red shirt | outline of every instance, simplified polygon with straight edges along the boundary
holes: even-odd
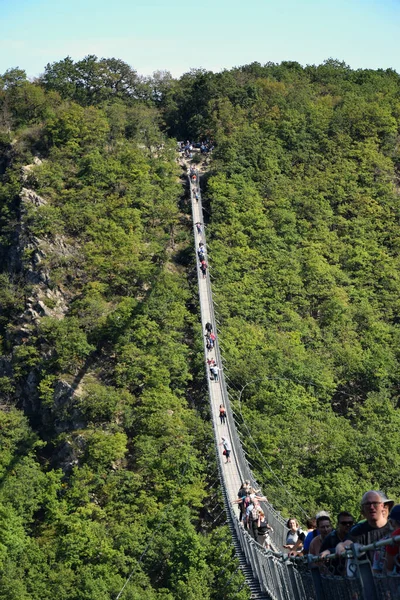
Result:
[[[395,556],[399,553],[399,549],[400,550],[398,545],[389,545],[387,546],[386,547],[386,553],[391,556]],[[396,530],[391,534],[391,536],[392,538],[397,536],[400,535],[400,528]],[[396,543],[399,544],[399,542]]]

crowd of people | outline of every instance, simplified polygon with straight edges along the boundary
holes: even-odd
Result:
[[[273,530],[272,527],[269,525],[265,514],[260,504],[261,501],[267,501],[267,498],[259,494],[255,489],[251,487],[250,483],[247,479],[242,484],[238,492],[238,499],[233,502],[239,505],[239,520],[241,524],[248,532],[254,540],[268,550],[271,546],[270,534]]]
[[[212,141],[208,139],[198,142],[190,142],[189,140],[185,141],[187,142],[179,141],[177,146],[178,152],[183,154],[185,158],[193,159],[194,150],[200,150],[200,154],[208,154],[212,152],[214,148],[214,145]]]
[[[309,554],[319,558],[321,562],[315,561],[314,565],[322,570],[329,570],[335,575],[353,575],[352,559],[346,557],[346,550],[354,543],[367,546],[379,541],[387,539],[389,543],[366,551],[367,557],[375,574],[400,573],[400,542],[396,542],[393,538],[400,535],[400,504],[395,505],[394,500],[388,498],[383,492],[375,490],[368,490],[361,499],[360,511],[362,519],[356,523],[353,515],[347,511],[340,511],[334,523],[328,512],[322,511],[317,514],[315,519],[308,522],[309,530],[306,536],[299,528],[298,536],[294,543],[293,531],[298,522],[294,519],[290,519],[287,524],[289,529],[286,548],[290,548],[290,556],[303,556]],[[329,556],[329,565],[325,562]]]
[[[295,518],[289,518],[286,524],[288,530],[284,547],[291,557],[311,555],[320,559],[313,562],[313,567],[325,571],[329,571],[332,575],[350,576],[354,575],[353,558],[346,556],[346,549],[354,543],[365,546],[387,539],[388,543],[366,551],[367,557],[375,574],[400,574],[400,541],[395,541],[395,537],[400,535],[400,504],[395,505],[382,491],[370,490],[363,495],[360,508],[362,519],[356,523],[352,514],[347,511],[340,511],[334,524],[327,510],[318,512],[314,518],[307,520],[307,530],[303,530]],[[253,538],[265,548],[272,547],[269,534],[272,530],[259,503],[268,499],[259,495],[250,485],[250,481],[244,481],[238,492],[238,499],[233,502],[239,505],[239,520]]]

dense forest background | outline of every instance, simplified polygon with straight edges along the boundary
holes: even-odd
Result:
[[[249,597],[230,547],[228,530],[218,521],[220,494],[215,494],[215,459],[207,404],[188,204],[176,159],[175,139],[212,139],[216,147],[202,181],[211,269],[227,375],[243,437],[257,475],[270,499],[286,516],[312,514],[316,508],[358,510],[359,497],[368,488],[378,488],[399,500],[400,432],[399,403],[400,225],[399,169],[400,77],[393,71],[354,70],[332,59],[319,66],[302,67],[297,63],[253,64],[216,74],[196,69],[176,80],[163,71],[144,79],[121,60],[90,57],[78,62],[68,59],[47,66],[39,80],[30,83],[21,69],[11,69],[0,77],[0,399],[0,598],[20,600],[98,600],[115,598],[132,572],[122,599],[243,599]]]

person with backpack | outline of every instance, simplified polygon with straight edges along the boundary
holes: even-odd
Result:
[[[205,260],[204,259],[201,261],[200,268],[203,275],[203,280],[206,276],[207,272],[207,266],[208,266]]]
[[[262,509],[261,508],[257,499],[256,499],[254,494],[250,494],[250,503],[247,508],[246,512],[246,516],[247,528],[249,533],[253,538],[253,539],[257,541],[258,531],[258,522],[260,513]]]
[[[213,327],[211,323],[209,322],[207,322],[205,326],[206,333],[211,334],[211,333],[213,329]]]
[[[244,504],[245,500],[250,493],[250,483],[248,480],[244,481],[239,489],[238,494],[238,499],[233,502],[234,504],[238,504],[239,506],[239,520],[242,524],[243,516],[245,513],[245,509]]]
[[[299,526],[299,524],[296,519],[290,518],[287,522],[286,526],[289,530],[286,538],[286,542],[283,546],[283,548],[293,549],[299,538],[303,543],[305,539],[305,534]]]
[[[200,234],[202,230],[201,225],[200,221],[199,223],[198,221],[196,224],[196,228],[199,235]]]
[[[222,403],[219,408],[219,413],[220,421],[221,425],[224,425],[226,420],[226,408],[225,408]]]

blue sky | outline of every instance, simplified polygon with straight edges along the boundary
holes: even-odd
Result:
[[[270,61],[295,60],[303,64],[318,64],[330,57],[343,60],[353,68],[393,68],[400,73],[400,0],[319,0],[280,0],[197,0],[80,0],[0,0],[0,74],[9,68],[19,66],[31,77],[39,75],[47,63],[63,59],[69,54],[76,61],[89,54],[122,59],[143,75],[149,75],[156,70],[169,70],[175,77],[193,68],[201,67],[215,71],[256,61],[263,63]]]

